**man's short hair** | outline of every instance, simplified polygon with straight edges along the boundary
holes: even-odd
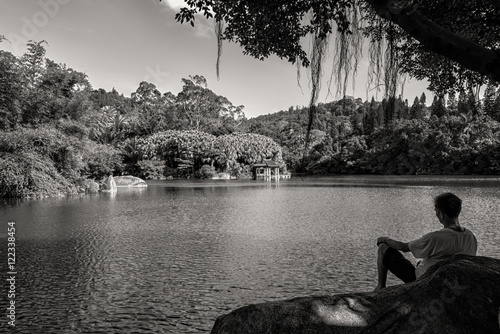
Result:
[[[434,199],[435,207],[445,214],[450,218],[453,219],[458,217],[461,211],[462,200],[457,196],[451,193],[444,193],[439,195]]]

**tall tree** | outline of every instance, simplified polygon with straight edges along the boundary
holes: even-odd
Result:
[[[18,60],[15,56],[8,52],[2,51],[0,49],[0,129],[7,130],[15,127],[21,122],[21,112],[20,103],[22,91],[22,84],[20,78]]]
[[[425,107],[426,105],[426,95],[424,91],[421,96],[419,101],[421,105]]]
[[[128,121],[126,116],[121,114],[117,108],[109,106],[107,106],[100,109],[100,110],[92,119],[90,125],[91,130],[89,136],[92,139],[102,144],[109,144],[114,145],[125,138],[125,133],[128,126]]]
[[[468,97],[465,91],[463,90],[462,89],[459,93],[457,104],[457,111],[459,115],[466,115],[472,112],[472,111],[468,102]]]
[[[353,126],[354,130],[357,134],[361,135],[365,134],[365,116],[367,112],[366,111],[364,106],[360,106],[352,114],[350,119]]]
[[[434,115],[439,118],[447,114],[448,113],[446,108],[445,105],[444,97],[437,97],[435,94],[433,102],[430,109],[431,109],[431,115]]]
[[[140,135],[150,135],[166,129],[165,119],[164,114],[167,102],[163,97],[154,84],[143,81],[132,95],[131,97],[136,106],[137,115],[133,116],[132,122],[136,133]]]
[[[189,125],[191,129],[200,130],[202,119],[211,112],[211,105],[215,99],[215,94],[208,89],[206,79],[202,76],[197,75],[193,76],[190,75],[188,79],[184,78],[182,80],[183,84],[182,91],[177,96],[177,101],[183,113],[189,120]]]
[[[45,58],[46,50],[43,44],[47,44],[45,40],[37,42],[30,40],[27,44],[27,50],[21,58],[22,72],[22,77],[24,81],[28,88],[33,88],[37,87],[43,75],[45,68]]]
[[[387,123],[387,121],[385,117],[384,107],[384,103],[380,103],[376,111],[376,117],[378,121],[379,126],[382,127]]]
[[[484,93],[483,106],[484,113],[488,115],[494,119],[498,121],[500,120],[500,105],[496,102],[500,100],[500,90],[497,90],[496,86],[495,86],[490,83],[487,86]]]
[[[478,97],[477,94],[472,91],[472,89],[469,89],[467,96],[467,103],[473,115],[477,115],[481,110],[480,102]]]
[[[409,119],[410,115],[410,110],[409,103],[408,99],[405,99],[402,105],[402,110],[400,116],[401,119]]]
[[[378,115],[377,111],[378,107],[378,103],[376,102],[374,97],[372,95],[372,98],[369,107],[370,118],[373,119],[373,130],[379,127],[380,125],[379,119],[377,115]]]
[[[414,101],[411,107],[410,108],[410,119],[419,119],[421,107],[420,108],[419,98],[417,97],[415,97]]]
[[[447,107],[448,111],[451,115],[455,115],[458,113],[457,106],[457,102],[458,104],[456,97],[455,92],[450,92],[448,95]]]
[[[49,102],[47,106],[47,111],[51,119],[69,118],[76,119],[80,119],[87,111],[86,104],[82,102],[78,95],[81,95],[81,92],[90,92],[91,86],[87,78],[86,74],[74,70],[63,64],[58,64],[48,58],[45,63],[45,69],[40,79],[38,90],[39,94],[44,94],[46,98]]]
[[[30,40],[27,45],[27,51],[19,58],[2,51],[1,58],[2,77],[0,89],[5,92],[0,99],[3,103],[2,113],[6,115],[6,121],[11,128],[18,124],[36,126],[45,123],[56,121],[62,118],[75,120],[80,118],[88,112],[90,102],[87,98],[91,88],[86,75],[46,58],[45,41],[35,42]]]
[[[176,101],[180,111],[189,121],[189,127],[194,130],[218,130],[216,129],[210,129],[210,124],[218,123],[218,127],[222,127],[226,125],[229,120],[236,121],[232,125],[236,124],[244,118],[243,106],[234,106],[226,97],[218,95],[208,88],[207,79],[203,76],[197,75],[191,76],[182,79],[183,84],[182,91],[178,93]]]
[[[39,93],[41,79],[45,70],[45,57],[46,51],[44,45],[42,45],[47,43],[44,41],[37,42],[29,41],[27,45],[27,50],[20,59],[21,71],[21,78],[23,86],[22,111],[22,122],[26,124],[37,125],[49,118],[49,113],[48,108],[49,100],[45,98],[43,91]]]

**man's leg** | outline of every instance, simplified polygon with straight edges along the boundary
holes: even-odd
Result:
[[[384,265],[384,257],[386,252],[389,247],[385,243],[381,243],[378,248],[377,263],[378,279],[378,283],[375,289],[376,290],[382,289],[386,287],[387,275],[388,270]]]
[[[378,248],[377,264],[378,276],[378,283],[375,290],[381,289],[386,287],[387,276],[387,272],[390,271],[401,280],[406,283],[416,280],[415,272],[415,268],[412,263],[405,258],[400,252],[382,243]]]

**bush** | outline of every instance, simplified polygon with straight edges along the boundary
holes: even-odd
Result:
[[[74,182],[82,176],[98,179],[109,174],[115,170],[121,169],[121,159],[120,152],[112,146],[100,144],[84,138],[81,132],[77,133],[79,138],[65,134],[57,129],[45,126],[35,129],[22,128],[16,131],[0,133],[0,152],[17,154],[31,152],[35,153],[52,161],[52,164],[60,174]],[[75,124],[66,123],[67,126],[65,130],[71,129]]]
[[[121,158],[118,150],[113,147],[96,143],[85,138],[84,127],[79,128],[77,123],[61,122],[57,125],[62,129],[51,128],[48,124],[35,129],[29,128],[21,128],[14,131],[0,132],[1,182],[0,196],[9,197],[42,196],[49,196],[65,192],[74,192],[76,188],[81,189],[81,180],[87,178],[99,179],[122,167]],[[75,131],[78,138],[61,131],[70,132]]]
[[[237,163],[233,163],[227,170],[230,174],[232,177],[241,178],[252,178],[252,167],[249,165],[241,164]]]
[[[78,139],[64,134],[60,130],[44,126],[36,129],[26,128],[21,128],[15,131],[2,133],[0,136],[0,152],[17,154],[30,153],[34,153],[42,157],[51,161],[51,165],[57,169],[57,171],[65,177],[73,180],[80,177],[80,171],[84,165],[80,152],[82,149],[82,145]]]
[[[164,175],[165,165],[165,161],[153,160],[140,160],[136,164],[140,171],[138,176],[143,179],[161,179]]]
[[[11,154],[4,154],[0,158],[0,197],[22,197],[25,192],[28,185],[27,174],[26,176],[25,171],[21,163],[18,161],[17,157]]]
[[[119,151],[115,148],[109,145],[99,144],[91,141],[87,141],[82,153],[83,160],[85,161],[85,165],[81,169],[81,175],[85,175],[87,177],[95,179],[100,179],[113,173],[113,171],[120,170],[122,169],[122,160]]]
[[[217,173],[214,167],[209,165],[203,165],[200,170],[196,171],[195,173],[195,177],[197,178],[206,179],[210,179],[214,177]]]
[[[44,197],[61,195],[67,193],[75,193],[77,188],[72,184],[60,174],[54,166],[52,161],[35,153],[22,153],[20,154],[0,153],[0,197]]]
[[[96,181],[88,179],[82,178],[78,180],[77,179],[76,184],[79,193],[95,193],[99,192],[99,185]]]
[[[73,121],[74,120],[59,119],[56,125],[59,130],[66,135],[78,138],[78,139],[83,140],[88,138],[89,132],[88,128],[83,124],[79,122]]]

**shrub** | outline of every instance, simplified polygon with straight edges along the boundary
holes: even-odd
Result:
[[[0,197],[22,197],[26,190],[28,184],[27,177],[25,170],[22,165],[14,155],[10,154],[3,154],[3,156],[0,156]]]
[[[38,196],[49,196],[64,192],[72,192],[81,188],[80,184],[82,177],[89,177],[95,179],[101,178],[121,168],[121,157],[118,150],[113,147],[96,143],[85,138],[84,127],[77,131],[78,124],[69,122],[59,124],[61,130],[46,125],[35,129],[29,128],[21,128],[14,131],[0,132],[1,182],[0,196],[15,197]],[[63,133],[62,131],[71,132],[72,130],[76,131],[79,138]]]
[[[73,120],[59,119],[56,125],[59,130],[66,135],[67,135],[78,138],[78,139],[83,140],[88,138],[89,132],[88,128],[83,124],[79,122],[77,122]]]
[[[203,165],[200,170],[196,171],[195,176],[197,178],[206,179],[210,179],[216,175],[217,173],[214,167],[209,165]]]
[[[99,192],[99,185],[96,181],[88,179],[82,178],[78,180],[75,183],[78,189],[78,192],[83,193],[95,193]]]
[[[50,160],[52,166],[56,168],[59,173],[68,178],[73,180],[79,177],[81,168],[84,166],[80,153],[82,149],[82,144],[78,139],[64,134],[60,130],[44,126],[36,129],[26,128],[21,128],[15,131],[2,133],[0,136],[0,152],[17,154],[30,153],[35,153],[44,159]]]
[[[81,175],[95,179],[100,179],[122,168],[122,161],[119,150],[109,145],[99,144],[91,141],[87,141],[82,153],[82,157],[85,164],[81,170]]]
[[[5,153],[0,154],[0,197],[44,197],[53,196],[76,192],[76,187],[72,184],[59,173],[50,160],[35,153],[28,152],[14,155],[15,154]]]
[[[165,165],[165,161],[153,160],[140,160],[136,164],[140,171],[139,173],[139,177],[145,179],[159,179],[164,176]]]

